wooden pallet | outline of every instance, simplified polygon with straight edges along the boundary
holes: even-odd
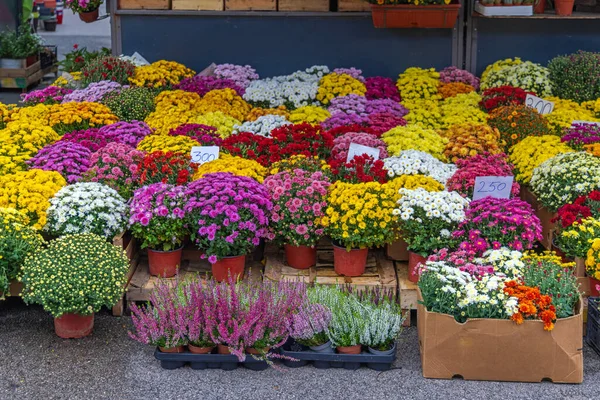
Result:
[[[277,11],[277,0],[225,0],[225,10],[232,11]]]
[[[417,286],[418,285],[408,280],[408,264],[405,262],[396,262],[395,264],[398,281],[399,301],[404,314],[406,318],[403,326],[411,326],[411,310],[417,310]]]
[[[278,11],[299,11],[322,12],[328,12],[330,8],[329,0],[279,0],[278,4]]]
[[[5,78],[27,78],[31,76],[40,71],[41,67],[41,63],[42,62],[38,61],[27,67],[11,69],[4,68],[0,68],[0,77]]]
[[[365,0],[338,0],[338,11],[343,12],[367,12],[371,10],[370,4]]]
[[[191,10],[214,11],[224,11],[224,0],[172,0],[172,10]]]

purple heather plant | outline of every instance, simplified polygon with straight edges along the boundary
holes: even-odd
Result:
[[[135,147],[148,135],[152,133],[152,129],[144,122],[134,120],[130,122],[125,122],[123,121],[101,127],[98,132],[110,140],[129,145],[130,146]]]
[[[566,129],[564,134],[561,139],[562,142],[567,142],[568,145],[574,149],[582,151],[586,145],[600,142],[600,126],[595,124],[574,124],[571,127]]]
[[[183,80],[173,88],[177,89],[196,93],[202,97],[209,92],[213,90],[228,88],[235,90],[239,96],[243,96],[245,93],[245,88],[237,84],[234,80],[225,78],[220,78],[213,76],[202,76],[197,75]]]
[[[249,65],[244,66],[231,64],[218,64],[214,71],[215,76],[222,79],[229,79],[235,82],[239,86],[243,88],[247,88],[251,82],[251,81],[259,79],[259,75],[255,72],[257,71]]]
[[[77,89],[66,95],[61,103],[76,102],[101,102],[107,94],[114,92],[119,92],[124,88],[128,88],[128,85],[123,86],[117,82],[109,81],[101,81],[97,82],[94,82],[85,88],[81,89]]]
[[[400,94],[396,85],[393,79],[386,77],[377,76],[373,77],[366,78],[365,83],[367,90],[365,97],[370,100],[381,99],[389,99],[397,102],[401,101]]]
[[[73,91],[72,89],[65,88],[54,86],[48,86],[48,87],[41,89],[29,92],[30,93],[21,94],[21,100],[24,106],[33,106],[37,104],[44,104],[48,105],[61,103],[65,95],[67,95]]]
[[[30,168],[39,169],[49,171],[55,171],[59,173],[66,179],[68,183],[74,183],[80,180],[81,176],[86,172],[90,165],[90,160],[92,153],[89,149],[79,144],[71,142],[58,141],[43,148],[33,157],[26,161]]]
[[[440,71],[440,82],[445,83],[457,82],[461,82],[470,85],[474,87],[476,91],[479,90],[480,81],[476,76],[469,72],[465,70],[460,69],[454,66],[450,66]]]
[[[66,134],[61,137],[60,142],[67,142],[76,143],[88,148],[91,152],[95,152],[104,147],[110,142],[111,138],[109,138],[104,135],[99,133],[99,128],[89,128],[85,130],[74,131]]]
[[[329,338],[327,333],[332,316],[332,314],[328,307],[320,304],[305,304],[300,307],[297,313],[292,315],[288,321],[288,330],[291,337],[304,346],[319,346],[328,342]]]
[[[223,140],[222,139],[217,132],[217,128],[211,126],[199,124],[184,124],[169,131],[169,135],[174,136],[184,136],[189,137],[197,141],[202,145],[207,146],[220,146]]]

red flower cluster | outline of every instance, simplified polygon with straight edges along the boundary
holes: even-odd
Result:
[[[197,165],[190,162],[190,156],[185,154],[169,152],[156,151],[145,155],[143,159],[138,164],[136,176],[139,185],[142,186],[161,182],[167,184],[182,185],[190,182],[193,174],[197,170]]]
[[[223,150],[231,155],[253,160],[264,166],[268,166],[273,160],[270,149],[273,144],[273,139],[251,133],[252,132],[241,132],[227,138],[222,142],[221,147]]]
[[[189,137],[195,140],[200,144],[204,146],[209,146],[213,145],[217,146],[221,145],[222,141],[221,137],[217,134],[217,128],[211,126],[199,124],[183,124],[176,128],[170,130],[168,135],[175,136],[184,136]]]
[[[273,139],[273,143],[270,147],[269,152],[270,162],[276,162],[282,159],[290,157],[294,155],[317,156],[323,159],[328,159],[333,145],[333,136],[329,131],[325,131],[318,125],[312,125],[308,123],[291,125],[285,125],[270,132]]]
[[[494,109],[503,106],[519,104],[524,104],[527,93],[528,94],[536,95],[532,92],[527,92],[519,87],[505,86],[495,88],[491,88],[484,91],[482,95],[482,100],[479,104],[487,113]]]
[[[503,290],[505,294],[518,299],[518,311],[512,315],[511,319],[518,324],[522,324],[525,319],[539,319],[543,321],[544,325],[544,330],[551,331],[554,327],[554,323],[557,319],[555,306],[552,303],[552,298],[547,295],[542,295],[539,288],[526,286],[520,281],[507,281]]]
[[[384,168],[384,163],[380,160],[374,160],[374,158],[368,155],[364,154],[359,156],[355,156],[351,161],[347,163],[342,160],[331,160],[329,163],[333,177],[333,181],[339,180],[344,182],[351,183],[373,182],[386,183],[388,177],[387,172]]]
[[[83,67],[82,72],[83,76],[82,83],[88,85],[89,83],[96,82],[103,80],[109,80],[114,81],[123,85],[128,83],[128,78],[132,77],[136,67],[131,63],[112,56],[107,56],[105,57],[100,57],[90,61]]]
[[[592,216],[596,218],[600,217],[600,191],[596,190],[586,195],[580,196],[571,204],[566,204],[559,208],[557,212],[557,216],[550,221],[559,224],[559,228],[567,228],[576,222],[581,222],[581,220]]]
[[[369,127],[366,127],[361,125],[354,124],[354,125],[343,126],[335,127],[326,131],[335,138],[344,134],[352,132],[362,132],[372,134],[378,137],[380,137],[382,133]]]

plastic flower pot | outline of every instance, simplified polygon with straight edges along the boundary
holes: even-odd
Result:
[[[361,352],[361,346],[359,343],[358,345],[348,346],[339,346],[336,348],[338,353],[343,354],[360,354]]]
[[[228,281],[230,274],[234,281],[240,280],[243,278],[245,263],[246,255],[241,255],[243,256],[226,257],[218,261],[212,265],[212,272],[214,279],[218,282],[222,282],[224,281]]]
[[[382,351],[374,349],[370,347],[368,347],[369,354],[370,353],[376,355],[384,356],[388,356],[394,354],[396,351],[396,343],[394,343],[392,347],[392,348]]]
[[[181,263],[183,246],[182,248],[170,251],[159,251],[148,249],[148,253],[149,271],[152,276],[157,276],[165,278],[169,278],[175,276]]]
[[[219,344],[217,346],[217,350],[218,354],[226,355],[231,354],[231,353],[228,346],[227,345]]]
[[[362,249],[352,249],[349,251],[344,247],[340,247],[334,244],[333,246],[334,264],[334,269],[337,274],[345,276],[354,277],[360,276],[365,272],[368,253],[368,248]]]
[[[557,15],[564,16],[568,16],[572,15],[574,4],[574,0],[555,0],[555,11]]]
[[[79,17],[83,22],[90,23],[94,22],[98,19],[99,13],[99,9],[97,9],[92,11],[79,13]]]
[[[315,265],[316,265],[316,248],[307,246],[296,246],[285,244],[284,246],[287,263],[290,267],[297,269],[307,269]]]
[[[546,2],[546,0],[536,0],[534,4],[534,14],[543,14],[545,10]]]
[[[599,297],[600,295],[600,291],[596,288],[598,284],[599,285],[600,285],[600,281],[591,277],[588,277],[590,282],[590,297]]]
[[[319,353],[334,353],[335,351],[331,345],[331,341],[329,341],[321,345],[315,346],[311,346],[308,348],[313,351]]]
[[[426,258],[417,253],[409,252],[408,271],[408,278],[410,282],[416,283],[419,281],[419,277],[418,266],[426,262]]]
[[[82,316],[82,315],[72,313],[68,313],[54,319],[55,334],[58,336],[65,339],[70,339],[81,338],[87,336],[92,332],[94,324],[94,314]]]
[[[373,23],[376,28],[453,28],[456,23],[461,4],[436,5],[375,5],[371,5]]]
[[[262,355],[268,353],[268,350],[269,352],[270,348],[261,349],[251,348],[253,347],[249,347],[244,349],[246,354],[255,355]]]
[[[177,346],[169,348],[159,347],[159,350],[164,353],[184,353],[185,351],[185,346]]]
[[[192,345],[193,344],[188,344],[188,349],[191,353],[196,354],[210,354],[215,348],[215,346],[207,347],[200,347]]]

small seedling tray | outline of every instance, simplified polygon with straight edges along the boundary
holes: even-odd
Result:
[[[587,324],[586,341],[596,352],[600,356],[600,297],[591,298],[591,296],[588,300],[588,309]]]
[[[258,360],[247,354],[245,362],[240,362],[238,358],[234,355],[210,354],[196,354],[188,352],[180,353],[165,353],[156,348],[154,355],[156,359],[160,361],[162,368],[170,370],[177,369],[183,367],[188,363],[193,370],[216,369],[220,369],[228,371],[237,369],[238,367],[242,366],[251,370],[260,371],[267,369],[269,366],[266,361]]]
[[[294,342],[287,342],[281,349],[281,356],[288,357],[298,361],[283,360],[284,365],[291,368],[296,368],[311,364],[316,368],[322,369],[335,368],[341,368],[349,370],[358,370],[362,365],[377,371],[386,371],[391,369],[392,365],[396,358],[395,352],[390,355],[376,355],[364,351],[360,354],[319,353],[313,351],[306,347]]]

